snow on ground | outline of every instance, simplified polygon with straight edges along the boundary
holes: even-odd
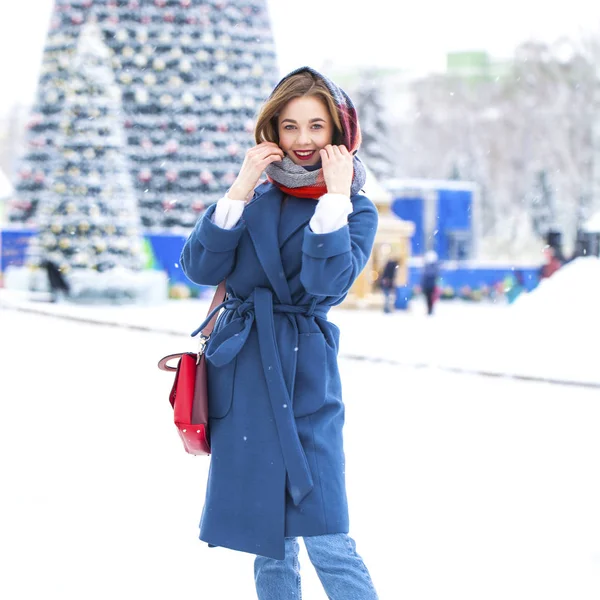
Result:
[[[515,600],[596,600],[600,595],[600,439],[598,390],[496,378],[487,378],[363,361],[341,360],[347,410],[346,449],[352,532],[384,600],[406,599]],[[244,600],[254,598],[251,556],[220,549],[209,549],[196,538],[209,459],[185,455],[176,433],[167,396],[172,378],[154,367],[158,358],[179,347],[186,338],[85,324],[3,309],[0,313],[2,374],[0,378],[0,543],[3,557],[0,597],[9,600],[56,598],[63,600],[200,598]],[[450,305],[433,319],[407,315],[373,315],[373,322],[387,325],[400,350],[417,335],[438,340],[450,331],[452,319],[464,318],[480,324],[490,321],[476,311],[450,314]],[[366,316],[339,310],[347,341],[363,336]],[[325,599],[313,571],[303,553],[304,598]],[[170,309],[168,319],[153,318],[154,324],[190,330],[189,315]],[[367,343],[355,346],[367,352]]]
[[[561,267],[552,277],[542,280],[533,293],[521,295],[515,303],[520,312],[532,314],[542,311],[549,315],[556,314],[564,314],[566,308],[570,309],[578,323],[598,321],[598,300],[600,296],[600,258],[592,257],[579,258]]]
[[[330,319],[342,328],[341,356],[370,358],[403,365],[434,366],[452,369],[600,385],[600,370],[590,342],[600,338],[600,322],[597,305],[600,294],[600,260],[592,257],[577,260],[567,265],[529,294],[524,294],[512,305],[455,301],[438,303],[435,316],[428,319],[422,299],[412,300],[409,311],[401,311],[388,315],[372,310],[357,311],[338,307],[331,310]],[[13,306],[77,318],[182,333],[181,342],[172,341],[177,350],[193,349],[194,345],[188,336],[204,319],[210,300],[174,300],[158,306],[92,306],[33,302],[6,290],[0,290],[0,305]]]

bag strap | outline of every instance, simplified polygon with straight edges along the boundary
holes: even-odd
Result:
[[[201,345],[200,349],[196,355],[198,360],[206,342],[212,333],[219,313],[217,312],[205,327],[200,333],[200,341]],[[226,294],[226,283],[224,279],[218,286],[208,311],[207,316],[220,304],[224,301]],[[167,363],[170,361],[176,359],[180,359],[184,353],[175,353],[163,357],[158,363],[158,369],[165,371],[177,371],[177,366],[172,366]]]
[[[224,279],[218,286],[209,309],[207,313],[207,316],[220,304],[225,300],[226,292],[226,282]],[[206,338],[210,337],[214,328],[216,321],[218,317],[219,313],[217,312],[200,333]]]

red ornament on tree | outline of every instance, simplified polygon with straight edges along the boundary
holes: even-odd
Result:
[[[207,170],[205,170],[201,172],[200,177],[200,181],[204,184],[208,184],[212,182],[214,178],[211,172]]]
[[[146,25],[151,23],[152,20],[150,16],[148,15],[143,15],[141,18],[141,23]]]
[[[178,174],[176,171],[172,170],[166,172],[166,177],[167,181],[171,182],[171,183],[176,181],[178,178]]]
[[[130,119],[126,119],[124,122],[124,127],[129,129],[133,127],[133,121]]]
[[[177,201],[178,200],[172,199],[167,199],[162,202],[163,209],[166,212],[170,210],[176,205]]]
[[[166,0],[155,0],[155,5],[160,8],[164,8],[166,6],[167,2]]]
[[[184,128],[185,132],[188,133],[192,133],[196,131],[196,125],[194,122],[190,121],[189,121],[185,123]]]
[[[144,169],[140,171],[138,175],[138,179],[142,182],[146,183],[150,181],[152,177],[151,171],[147,169]]]
[[[163,18],[165,22],[169,23],[173,23],[175,20],[175,16],[173,13],[169,12],[165,14]]]
[[[205,206],[203,202],[204,201],[197,199],[199,200],[194,200],[191,207],[195,212],[200,212],[204,210]]]
[[[15,200],[11,202],[11,206],[16,209],[19,210],[29,210],[31,207],[31,202],[26,200]]]
[[[44,173],[40,172],[39,172],[34,175],[34,179],[35,183],[42,183],[45,181],[45,177]]]
[[[180,0],[180,3],[183,8],[189,8],[191,4],[191,0]]]
[[[33,115],[32,115],[27,124],[27,128],[31,129],[35,127],[41,123],[43,119],[41,114],[35,114]]]
[[[220,132],[227,132],[228,130],[228,126],[226,123],[222,122],[221,122],[217,124],[217,130]]]
[[[178,148],[178,144],[176,140],[169,140],[166,145],[165,149],[168,154],[173,154],[177,152]]]
[[[190,16],[186,17],[186,23],[189,24],[196,24],[198,21],[197,17],[193,16]]]
[[[139,8],[139,4],[138,0],[130,0],[128,7],[129,9],[134,10]]]

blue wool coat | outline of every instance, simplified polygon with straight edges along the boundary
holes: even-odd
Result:
[[[257,187],[252,201],[245,207],[241,221],[231,231],[220,228],[211,221],[216,206],[210,206],[185,243],[180,262],[188,278],[198,284],[216,285],[226,278],[228,295],[206,350],[210,403],[209,410],[212,453],[206,499],[200,524],[200,539],[214,545],[279,559],[284,559],[284,536],[312,536],[349,531],[342,435],[344,408],[337,361],[339,329],[326,318],[330,307],[340,303],[365,265],[372,249],[377,226],[377,209],[367,197],[355,194],[348,225],[332,233],[315,234],[308,225],[318,202],[285,195],[269,182]]]

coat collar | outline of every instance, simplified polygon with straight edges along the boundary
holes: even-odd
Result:
[[[271,184],[263,184],[257,188],[256,196],[246,207],[244,211],[244,219],[259,260],[280,303],[291,304],[291,294],[281,260],[279,248],[279,225],[283,195],[281,191]]]

